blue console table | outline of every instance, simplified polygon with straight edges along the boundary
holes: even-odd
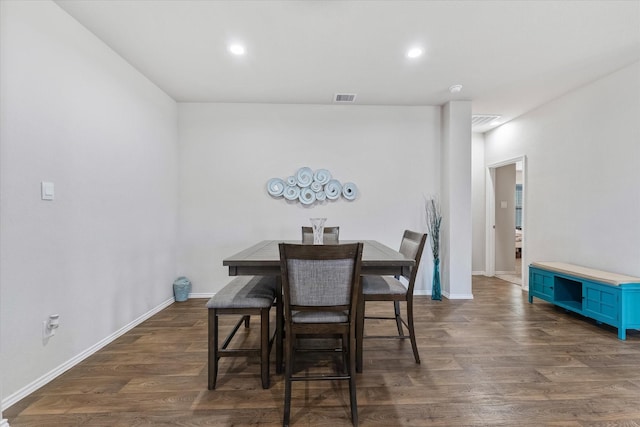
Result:
[[[618,328],[618,336],[619,340],[626,340],[626,329],[640,329],[640,278],[622,275],[559,262],[535,262],[529,265],[529,303],[533,302],[534,296],[563,308]]]

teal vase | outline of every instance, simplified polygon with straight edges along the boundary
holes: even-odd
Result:
[[[440,279],[439,262],[439,258],[434,258],[434,267],[432,285],[432,291],[431,300],[442,300],[441,291]]]

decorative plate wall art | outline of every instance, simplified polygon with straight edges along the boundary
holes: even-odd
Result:
[[[297,201],[306,206],[311,206],[315,203],[321,203],[327,200],[337,200],[342,196],[345,200],[352,201],[358,197],[358,188],[354,183],[350,182],[342,184],[336,179],[334,179],[329,171],[325,169],[319,169],[315,171],[308,167],[301,167],[294,175],[283,178],[272,178],[267,181],[267,191],[274,198],[278,198],[282,197],[289,201]]]

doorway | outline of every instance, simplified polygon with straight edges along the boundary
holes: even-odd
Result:
[[[528,289],[528,283],[526,273],[526,253],[525,249],[526,231],[525,197],[526,185],[526,156],[515,158],[487,166],[488,184],[486,194],[486,207],[487,211],[486,272],[487,276],[494,276],[518,285],[524,289]]]

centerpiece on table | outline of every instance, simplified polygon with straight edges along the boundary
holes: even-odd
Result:
[[[323,245],[324,229],[324,225],[327,218],[310,218],[312,226],[313,234],[313,244],[318,245]]]

